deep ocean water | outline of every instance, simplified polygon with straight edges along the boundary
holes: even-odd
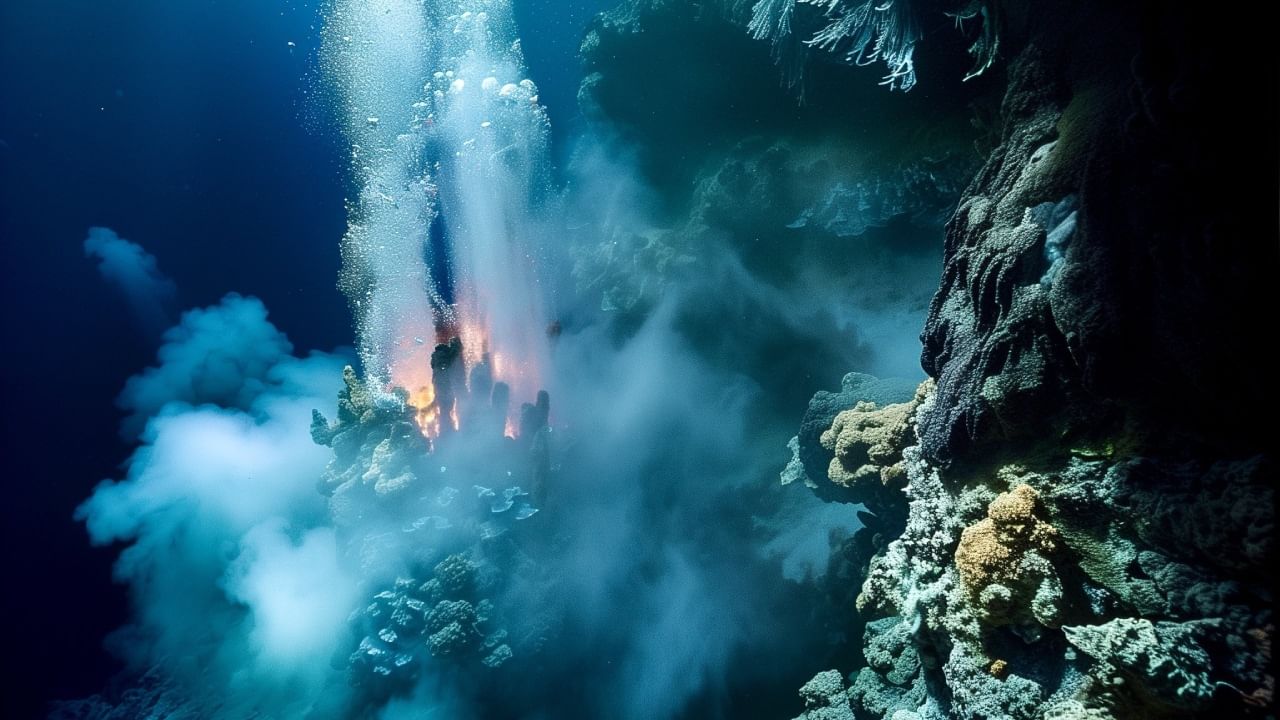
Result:
[[[1276,393],[1258,358],[1275,315],[1278,74],[1259,25],[1207,35],[1194,8],[1009,0],[393,0],[50,2],[0,6],[0,236],[4,250],[6,549],[4,716],[67,719],[774,718],[785,720],[1274,717],[1271,653],[1275,462],[1267,417]]]

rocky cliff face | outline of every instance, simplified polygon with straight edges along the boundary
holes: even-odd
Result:
[[[1273,711],[1270,651],[1274,465],[1259,409],[1272,407],[1275,392],[1259,381],[1254,346],[1270,325],[1274,305],[1261,290],[1278,268],[1274,208],[1274,62],[1264,61],[1252,81],[1231,69],[1250,42],[1246,30],[1231,38],[1198,38],[1191,16],[1165,6],[1110,8],[1096,4],[1007,4],[1001,7],[1007,64],[1000,142],[967,189],[947,227],[943,276],[923,333],[923,367],[934,380],[909,409],[910,432],[883,434],[876,454],[900,460],[902,472],[880,470],[881,487],[897,483],[907,499],[901,533],[874,543],[855,535],[848,545],[875,549],[855,604],[865,625],[865,666],[846,677],[823,673],[801,691],[809,717],[978,718],[1267,716]],[[902,502],[877,492],[858,496],[871,513],[901,516]],[[828,477],[837,487],[877,479],[836,459]],[[855,397],[827,432],[841,440],[851,434]],[[1251,173],[1232,164],[1261,152],[1266,172]]]

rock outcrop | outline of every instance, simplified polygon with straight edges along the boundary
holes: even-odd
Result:
[[[904,499],[860,495],[870,513],[902,516],[900,529],[874,545],[855,605],[866,626],[863,667],[842,668],[848,680],[814,679],[860,718],[1004,718],[1269,717],[1273,712],[1271,588],[1264,567],[1273,562],[1275,464],[1270,441],[1252,410],[1274,408],[1275,389],[1249,387],[1254,343],[1274,309],[1260,291],[1280,266],[1273,228],[1262,242],[1248,224],[1271,181],[1244,175],[1227,187],[1214,180],[1233,176],[1225,158],[1247,155],[1257,142],[1274,151],[1274,102],[1247,117],[1223,117],[1228,97],[1249,87],[1228,69],[1225,41],[1198,42],[1193,16],[1179,8],[1046,4],[1032,12],[1023,3],[999,3],[1008,60],[1000,142],[967,189],[947,227],[943,276],[923,333],[923,366],[934,382],[907,408],[856,407],[836,417],[823,437],[834,452],[829,483],[864,488],[897,483]]]

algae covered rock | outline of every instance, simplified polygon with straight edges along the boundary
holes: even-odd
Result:
[[[828,476],[834,451],[822,443],[822,436],[830,430],[833,422],[839,414],[865,401],[881,407],[912,401],[918,383],[895,378],[881,379],[864,373],[852,372],[844,375],[839,392],[819,391],[812,397],[802,418],[798,434],[788,443],[793,457],[783,474],[783,484],[801,481],[824,497],[840,500],[847,500],[849,495],[845,488],[831,485]]]
[[[851,409],[840,413],[835,417],[830,428],[820,436],[821,446],[834,455],[828,470],[829,479],[835,484],[855,490],[864,490],[870,493],[875,486],[900,488],[905,481],[906,474],[902,459],[902,450],[914,441],[914,411],[930,390],[932,384],[928,380],[919,387],[912,401],[881,407],[871,401],[861,401]]]

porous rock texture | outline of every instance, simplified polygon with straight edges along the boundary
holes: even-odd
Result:
[[[1253,66],[1261,76],[1247,80],[1232,70],[1253,48],[1250,28],[1239,28],[1229,37],[1202,37],[1192,10],[1170,5],[991,2],[1002,18],[1005,80],[1001,140],[964,194],[947,228],[943,276],[924,329],[922,365],[934,382],[911,408],[909,428],[873,450],[900,459],[906,509],[901,531],[874,545],[855,605],[866,626],[862,667],[840,668],[847,680],[838,684],[826,672],[803,692],[806,718],[846,702],[857,719],[1274,717],[1270,663],[1275,464],[1262,415],[1275,405],[1275,390],[1258,380],[1256,345],[1276,310],[1263,291],[1280,266],[1273,219],[1258,211],[1274,206],[1275,66],[1265,59]],[[864,482],[875,473],[835,461],[830,483]],[[1232,168],[1230,157],[1267,156],[1267,177]],[[1257,106],[1240,113],[1223,111],[1254,93],[1253,83],[1268,83]],[[851,409],[827,433],[842,437],[865,407]],[[893,506],[865,496],[868,513],[894,512]]]

